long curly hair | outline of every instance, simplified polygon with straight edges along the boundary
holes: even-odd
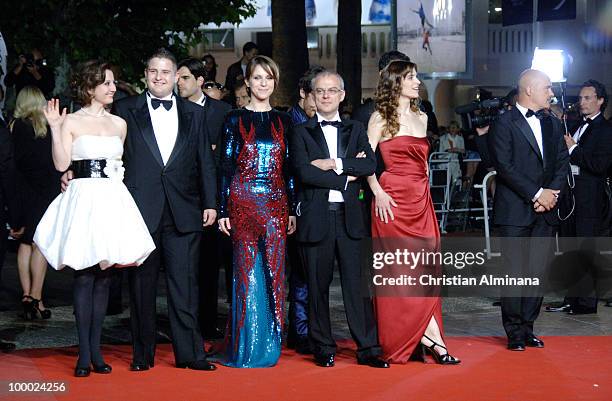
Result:
[[[413,72],[417,73],[417,67],[414,63],[404,60],[394,60],[387,65],[380,73],[378,84],[375,93],[375,110],[379,112],[385,122],[385,127],[383,132],[383,136],[388,137],[394,137],[399,130],[399,116],[397,110],[402,89],[402,82],[408,73]],[[419,108],[420,98],[415,98],[410,100],[410,109],[414,112],[420,112]]]

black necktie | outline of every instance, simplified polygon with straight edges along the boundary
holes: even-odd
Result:
[[[342,122],[340,121],[328,121],[324,120],[320,122],[321,126],[324,127],[328,125],[338,128],[342,127]]]
[[[172,100],[163,100],[155,98],[151,98],[151,104],[154,110],[158,109],[160,105],[164,105],[163,106],[166,110],[170,110],[172,108],[173,102]]]
[[[525,115],[526,118],[531,118],[529,117],[534,116],[538,119],[542,119],[545,115],[545,111],[544,113],[543,109],[536,112],[530,109],[528,109]]]

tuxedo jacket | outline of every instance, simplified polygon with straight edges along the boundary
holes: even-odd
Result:
[[[357,239],[365,237],[369,231],[365,228],[363,204],[358,198],[361,185],[358,179],[347,184],[347,176],[368,176],[374,173],[376,166],[375,156],[369,143],[364,126],[359,122],[351,120],[342,120],[343,126],[338,128],[337,157],[343,160],[343,174],[339,175],[332,170],[324,171],[310,164],[312,160],[330,158],[329,150],[322,130],[315,116],[305,123],[295,126],[290,139],[290,154],[296,176],[299,182],[298,205],[296,209],[297,221],[297,240],[304,242],[317,242],[324,239],[328,231],[329,191],[333,189],[341,192],[344,197],[346,229],[350,237]],[[365,158],[354,157],[362,150],[367,154]]]
[[[16,165],[14,161],[13,144],[9,130],[4,120],[0,117],[0,222],[1,226],[0,233],[4,231],[4,225],[8,222],[11,228],[18,229],[22,226],[21,215],[21,201],[18,190]]]
[[[178,131],[174,147],[165,167],[156,141],[145,93],[139,95],[120,100],[114,106],[114,113],[127,121],[127,136],[125,141],[123,158],[125,170],[124,182],[134,199],[149,230],[153,232],[158,228],[166,201],[170,208],[177,231],[184,233],[202,231],[202,210],[216,208],[216,175],[213,155],[209,141],[204,111],[202,106],[175,96],[178,118]]]
[[[214,99],[210,97],[206,97],[206,100],[203,106],[208,133],[209,144],[216,144],[217,149],[219,148],[222,135],[220,135],[222,129],[225,116],[231,109],[231,107],[228,103]],[[215,154],[218,153],[215,149]]]
[[[564,132],[560,121],[551,115],[541,119],[543,149],[544,155],[540,151],[533,132],[527,121],[517,108],[513,109],[499,117],[492,126],[488,136],[488,142],[491,159],[497,173],[493,215],[494,224],[524,227],[532,225],[539,213],[534,212],[532,199],[541,187],[564,191],[569,170],[569,153],[563,137]],[[558,224],[557,207],[550,211],[542,214],[550,226]]]
[[[594,218],[602,218],[608,207],[608,200],[604,188],[609,169],[612,165],[612,126],[600,113],[588,126],[579,139],[578,144],[570,154],[570,163],[579,167],[579,175],[574,176],[575,184],[573,191],[576,204],[575,211],[577,217]],[[575,127],[569,134],[574,134],[579,127]]]

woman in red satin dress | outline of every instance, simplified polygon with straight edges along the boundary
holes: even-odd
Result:
[[[407,61],[395,60],[382,70],[376,93],[376,110],[369,120],[368,129],[369,142],[374,150],[379,146],[385,165],[385,170],[378,181],[375,174],[367,179],[375,197],[372,206],[372,235],[375,246],[388,240],[387,244],[420,244],[416,250],[422,250],[421,245],[430,250],[438,250],[440,234],[430,194],[427,167],[429,144],[426,137],[427,115],[418,109],[419,84],[416,65]],[[378,287],[375,302],[380,344],[383,350],[383,355],[390,363],[406,363],[416,350],[431,354],[439,364],[458,364],[460,360],[449,355],[443,338],[441,299],[437,296],[419,296],[415,294],[379,291]],[[429,266],[420,266],[418,270],[424,271]]]

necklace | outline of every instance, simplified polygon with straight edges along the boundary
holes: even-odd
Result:
[[[93,113],[89,111],[84,108],[79,109],[86,114],[91,116],[94,117],[103,117],[106,113],[107,112],[103,109],[102,108],[102,113],[100,114]]]

